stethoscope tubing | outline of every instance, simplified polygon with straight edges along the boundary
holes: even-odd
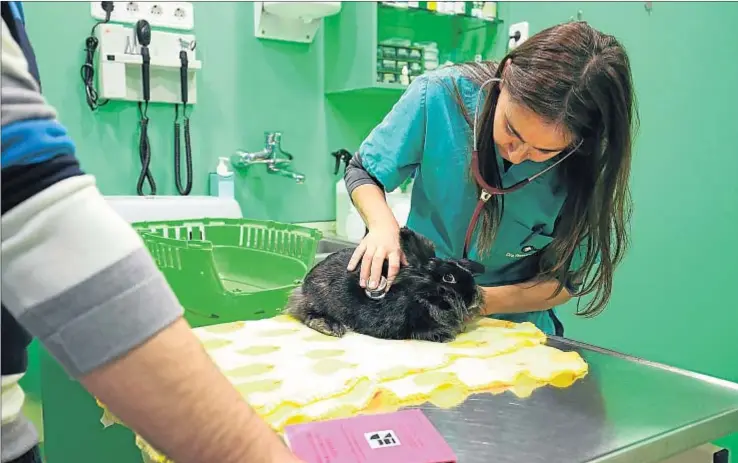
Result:
[[[477,95],[477,100],[475,111],[473,131],[472,154],[471,158],[472,170],[475,181],[481,190],[475,209],[466,231],[463,252],[463,258],[468,258],[468,252],[473,234],[484,206],[492,196],[509,194],[519,190],[530,183],[537,178],[548,172],[564,161],[581,147],[583,140],[580,140],[576,146],[555,162],[537,173],[509,187],[505,188],[496,187],[488,184],[483,177],[479,168],[479,156],[477,136],[479,109],[482,93],[487,85],[491,83],[501,83],[503,79],[497,78],[492,78],[483,82]]]

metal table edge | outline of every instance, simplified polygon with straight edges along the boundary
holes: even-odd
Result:
[[[733,409],[697,420],[683,427],[656,435],[610,453],[604,454],[590,461],[589,463],[631,463],[635,461],[642,463],[649,463],[658,462],[712,441],[726,436],[738,431],[738,405]],[[549,336],[549,338],[565,346],[592,351],[681,375],[709,383],[738,392],[738,384],[730,381],[664,364],[566,338],[554,336]]]
[[[738,383],[733,382],[712,376],[687,370],[627,354],[563,337],[552,336],[548,336],[548,338],[572,347],[589,350],[595,352],[619,358],[651,367],[660,369],[710,383],[726,388],[738,391]]]
[[[720,414],[711,416],[691,423],[685,427],[665,432],[601,456],[589,461],[588,463],[631,463],[635,462],[642,463],[657,463],[730,434],[738,429],[738,408]]]

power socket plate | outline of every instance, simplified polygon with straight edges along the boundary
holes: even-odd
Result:
[[[518,22],[520,23],[511,24],[509,28],[509,39],[508,48],[511,50],[517,47],[529,38],[529,22]],[[520,38],[517,40],[513,39],[517,31],[520,33]]]
[[[114,9],[111,15],[111,22],[129,24],[134,24],[141,19],[145,19],[154,27],[161,27],[180,30],[192,30],[194,26],[194,10],[192,2],[127,2],[114,2]],[[107,14],[102,8],[102,2],[91,2],[91,14],[94,19],[104,20]]]

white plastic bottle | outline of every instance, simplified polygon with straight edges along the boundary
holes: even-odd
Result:
[[[341,237],[347,237],[346,230],[346,226],[349,213],[350,215],[350,210],[353,206],[351,201],[343,178],[336,183],[336,234]]]
[[[210,195],[230,199],[234,198],[234,173],[230,168],[229,163],[229,159],[224,157],[219,157],[219,161],[215,172],[211,172],[209,176],[209,181]]]
[[[347,190],[343,176],[336,183],[335,189],[336,209],[336,235],[344,238],[348,238],[347,227],[347,222],[349,215],[354,208]],[[351,153],[342,149],[330,154],[336,159],[334,174],[338,174],[341,170],[341,163],[343,163],[343,171],[345,175],[345,170],[352,156]]]
[[[345,225],[345,238],[352,242],[359,242],[365,237],[366,227],[363,219],[356,208],[352,205],[347,215]]]
[[[401,227],[406,225],[410,212],[411,199],[413,183],[413,179],[409,179],[402,184],[401,186],[386,194],[386,198],[388,205],[392,211],[398,223]]]
[[[387,192],[385,197],[387,203],[399,225],[401,227],[405,225],[407,217],[402,217],[402,214],[398,214],[397,207],[401,204],[405,194],[398,188],[390,192]]]

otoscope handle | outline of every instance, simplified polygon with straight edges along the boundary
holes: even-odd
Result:
[[[186,104],[188,100],[188,55],[185,50],[181,50],[179,54],[181,64],[180,68],[180,72],[181,90],[182,103]]]
[[[145,46],[141,48],[142,62],[143,60],[142,67],[143,93],[143,98],[147,103],[150,99],[150,56],[148,47]]]
[[[142,67],[143,93],[143,98],[146,103],[150,100],[150,52],[148,47],[151,42],[151,27],[147,20],[138,20],[135,26],[136,42],[141,45]]]

